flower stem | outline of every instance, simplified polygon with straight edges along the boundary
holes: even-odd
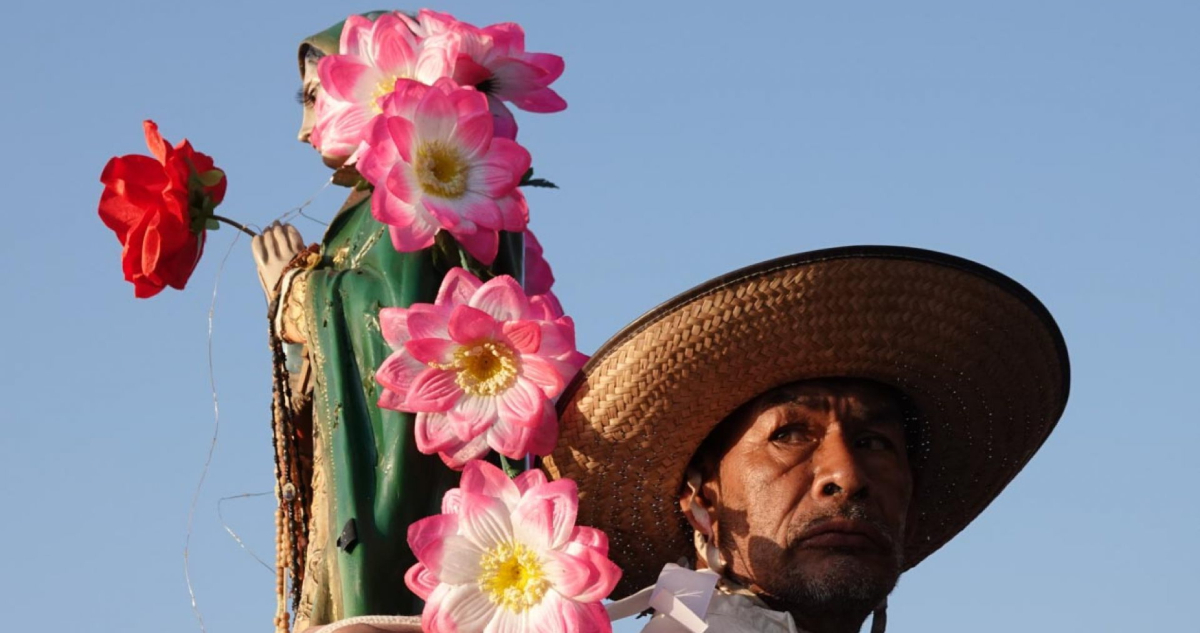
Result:
[[[242,224],[231,219],[218,215],[214,214],[209,217],[215,220],[232,226],[253,237],[259,235]]]
[[[504,455],[498,453],[502,468],[506,474],[510,479],[514,479],[522,472],[513,466]]]

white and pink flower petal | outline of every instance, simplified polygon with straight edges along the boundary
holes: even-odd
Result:
[[[383,387],[380,391],[380,395],[376,403],[379,408],[388,410],[403,411],[404,396],[397,392]]]
[[[521,459],[530,454],[529,445],[533,433],[532,429],[507,422],[503,420],[497,420],[487,431],[487,442],[491,449],[502,455],[511,459]]]
[[[441,585],[431,598],[437,600],[437,607],[433,612],[428,626],[425,622],[425,612],[422,617],[422,629],[426,631],[453,633],[483,633],[495,614],[496,606],[479,589],[475,584],[464,585]],[[440,595],[441,587],[448,587],[446,591]]]
[[[365,55],[369,47],[374,22],[365,16],[359,15],[351,15],[345,20],[341,34],[339,52],[344,55],[361,56]]]
[[[603,605],[598,602],[583,603],[564,599],[559,607],[558,612],[563,621],[564,630],[573,633],[612,633],[611,622]]]
[[[486,338],[490,339],[494,337],[499,327],[497,320],[487,312],[467,305],[460,305],[454,307],[450,317],[448,330],[452,339],[462,344],[470,344]]]
[[[501,197],[496,200],[501,212],[502,224],[502,230],[509,232],[517,233],[526,230],[529,220],[528,203],[523,193],[515,188],[506,196]]]
[[[460,489],[474,493],[486,495],[502,499],[511,511],[519,501],[521,493],[520,483],[511,479],[500,469],[485,461],[474,461],[466,465],[463,469],[460,481]],[[541,472],[537,470],[528,472]]]
[[[369,99],[375,84],[381,80],[380,73],[372,66],[353,56],[347,55],[328,55],[318,62],[318,74],[322,87],[329,95],[337,100],[354,103],[361,103]]]
[[[461,199],[445,198],[434,195],[424,195],[421,202],[423,206],[436,220],[440,226],[452,232],[461,231],[475,231],[477,228],[474,222],[464,216],[460,204]]]
[[[380,366],[375,375],[376,381],[387,389],[400,394],[406,394],[411,388],[413,382],[419,374],[427,370],[426,365],[415,359],[403,349],[390,355]]]
[[[453,409],[447,414],[452,428],[457,437],[464,442],[472,439],[486,432],[489,427],[494,424],[498,416],[496,399],[492,397],[475,395],[466,393]]]
[[[504,321],[501,328],[504,336],[515,350],[524,354],[534,354],[539,350],[541,339],[541,325],[534,321],[520,320],[522,321]]]
[[[439,306],[450,306],[462,304],[469,304],[471,298],[483,284],[477,277],[465,269],[460,267],[452,268],[444,277],[435,302]]]
[[[492,80],[496,96],[509,101],[545,87],[549,82],[547,78],[548,74],[546,70],[521,59],[506,57],[497,60],[491,64]]]
[[[426,562],[435,572],[440,581],[450,584],[462,584],[476,582],[480,575],[480,559],[484,555],[484,551],[468,538],[455,534],[446,535],[440,547],[441,559],[436,563]]]
[[[515,140],[519,131],[519,127],[511,110],[498,98],[493,95],[488,95],[488,104],[489,110],[493,117],[494,133],[494,137]]]
[[[461,502],[462,488],[454,488],[447,491],[443,497],[441,508],[441,513],[457,515],[460,511],[461,507]],[[475,462],[469,462],[467,466]]]
[[[518,377],[511,387],[497,395],[499,419],[515,425],[531,428],[535,427],[542,421],[546,408],[553,408],[537,385],[523,377]]]
[[[478,114],[463,116],[459,119],[456,134],[459,145],[468,159],[474,159],[486,155],[494,135],[494,126],[491,114],[485,111]]]
[[[402,74],[406,76],[415,65],[417,57],[416,53],[417,43],[407,26],[396,15],[388,14],[379,17],[375,22],[370,45],[370,58],[375,65],[394,75]]]
[[[585,562],[589,571],[587,583],[569,596],[570,597],[581,602],[598,602],[610,595],[621,576],[621,570],[617,565],[607,558],[607,554],[590,548],[574,555],[576,559]]]
[[[512,520],[513,530],[519,541],[540,550],[561,548],[567,541],[573,529],[578,509],[577,485],[571,479],[560,479],[531,489],[525,493],[513,514]]]
[[[453,74],[455,62],[460,44],[460,39],[457,34],[449,32],[432,36],[423,40],[421,52],[414,67],[412,76],[423,83],[432,85],[439,79],[449,77]]]
[[[397,349],[403,346],[405,342],[411,338],[408,327],[408,310],[404,308],[392,307],[380,308],[379,319],[381,333],[391,348]]]
[[[550,454],[556,446],[558,438],[558,418],[554,407],[548,403],[544,408],[543,418],[540,423],[531,429],[528,447],[528,452],[533,455],[544,456]]]
[[[405,585],[415,594],[424,600],[428,600],[439,584],[437,577],[422,563],[418,562],[405,573]]]
[[[501,227],[503,222],[500,208],[494,199],[475,191],[468,189],[460,198],[453,200],[451,205],[461,217],[469,221],[463,225],[474,225],[477,231],[479,226],[485,229],[497,230]],[[459,231],[463,229],[460,227],[453,230]]]
[[[545,397],[552,400],[558,397],[566,386],[566,379],[560,374],[559,369],[552,361],[534,354],[522,355],[521,368],[521,375],[540,388]]]
[[[521,473],[512,480],[516,486],[520,494],[523,494],[532,487],[544,484],[548,482],[546,475],[541,469],[535,468]]]
[[[375,193],[371,198],[371,210],[374,218],[394,229],[411,229],[418,220],[417,208],[397,197],[386,187],[381,190],[377,189]],[[404,163],[400,163],[393,167],[391,173],[395,173],[401,169]],[[391,179],[390,175],[384,182]],[[402,173],[396,177],[402,177]]]
[[[419,412],[416,417],[414,438],[418,450],[424,454],[431,454],[457,450],[462,448],[464,444],[454,433],[450,422],[445,413],[439,413]]]
[[[578,556],[585,550],[594,550],[602,554],[607,555],[609,548],[608,536],[601,530],[586,526],[575,526],[563,551]]]
[[[406,398],[405,405],[408,410],[416,412],[444,412],[450,409],[461,397],[463,392],[457,383],[455,372],[433,368],[427,368],[415,377],[410,386]]]
[[[490,550],[499,545],[507,543],[513,538],[514,532],[512,521],[515,516],[501,499],[485,495],[463,491],[459,519],[459,533],[484,550]],[[523,498],[518,504],[518,510],[524,502]]]
[[[458,516],[449,514],[440,514],[417,520],[410,525],[407,531],[407,540],[411,550],[418,560],[430,568],[431,572],[437,575],[442,563],[444,545],[447,538],[455,535],[458,531]]]
[[[561,551],[551,549],[542,552],[542,568],[555,591],[566,597],[573,597],[582,593],[589,587],[589,578],[594,573],[588,562]]]
[[[424,141],[445,141],[453,138],[458,119],[457,112],[454,104],[448,96],[440,90],[429,90],[417,104],[413,121],[418,137]]]
[[[520,285],[515,279],[507,275],[500,275],[483,284],[477,292],[472,296],[469,305],[490,315],[498,321],[510,321],[526,318],[530,311],[528,299]]]
[[[464,465],[470,461],[479,459],[487,455],[488,447],[485,436],[481,435],[466,443],[458,443],[438,453],[443,462],[449,467],[456,470],[461,470]]]
[[[566,101],[553,90],[547,87],[525,93],[515,97],[511,101],[515,106],[529,112],[542,113],[551,113],[564,110],[567,106]]]
[[[407,341],[404,345],[407,352],[415,359],[424,365],[437,364],[448,364],[454,361],[454,353],[459,347],[458,343],[442,338],[421,338]]]
[[[450,231],[453,236],[467,251],[473,257],[486,265],[493,263],[497,255],[499,246],[499,236],[497,230],[480,229],[470,233]]]
[[[507,193],[520,182],[520,180],[530,167],[532,161],[530,153],[523,147],[514,141],[504,138],[494,138],[482,160],[482,164],[503,173],[507,173],[511,183],[507,190],[501,193]]]
[[[400,252],[414,252],[422,250],[433,245],[438,227],[419,215],[414,215],[412,223],[405,226],[389,226],[389,234],[394,247]]]
[[[449,339],[448,325],[450,309],[444,306],[417,303],[408,308],[407,324],[409,337],[413,339],[424,338],[440,338]]]

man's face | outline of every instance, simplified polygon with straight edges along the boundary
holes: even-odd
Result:
[[[763,394],[733,418],[726,452],[704,482],[703,495],[711,504],[717,543],[728,565],[728,573],[753,587],[770,601],[809,611],[870,611],[890,593],[901,571],[905,525],[912,489],[903,425],[903,408],[897,396],[888,388],[866,381],[830,380],[797,383]]]

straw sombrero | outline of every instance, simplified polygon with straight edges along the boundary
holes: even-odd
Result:
[[[905,538],[905,567],[910,569],[957,534],[997,496],[1046,439],[1064,410],[1069,388],[1069,359],[1060,331],[1046,308],[1023,286],[985,266],[945,254],[903,247],[859,246],[810,252],[765,262],[709,281],[651,310],[604,344],[560,398],[561,432],[558,448],[542,462],[552,478],[569,477],[579,483],[580,497],[579,524],[601,528],[611,537],[611,557],[625,570],[614,599],[652,583],[664,564],[692,554],[691,532],[676,505],[684,469],[703,440],[722,419],[758,394],[797,380],[827,377],[865,378],[892,385],[907,395],[919,413],[909,436],[919,438],[909,449],[913,463],[915,527]]]

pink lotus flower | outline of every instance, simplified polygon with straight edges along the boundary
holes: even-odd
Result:
[[[432,87],[409,81],[399,82],[396,92],[384,101],[384,114],[373,122],[366,145],[359,158],[358,172],[377,189],[372,197],[372,215],[389,226],[393,245],[403,253],[431,247],[438,229],[446,229],[472,256],[486,264],[493,263],[499,246],[498,231],[523,232],[528,220],[528,206],[517,186],[531,164],[529,152],[512,140],[493,137],[493,126],[484,95],[472,89],[460,87],[445,78]]]
[[[409,588],[427,602],[422,615],[422,630],[430,632],[479,633],[486,631],[588,632],[609,633],[612,628],[601,601],[611,593],[622,571],[608,559],[608,537],[599,530],[574,525],[578,508],[577,487],[569,478],[550,482],[540,470],[527,471],[510,481],[501,470],[485,462],[473,461],[465,466],[459,488],[448,491],[443,500],[442,514],[420,520],[409,526],[408,541],[419,562],[404,577]]]
[[[448,14],[422,9],[415,20],[408,19],[413,31],[430,37],[456,33],[460,45],[453,76],[460,85],[473,86],[488,95],[490,108],[496,118],[496,135],[506,138],[516,138],[517,126],[514,118],[503,102],[509,102],[522,110],[541,113],[559,112],[568,105],[549,85],[560,77],[564,69],[563,59],[558,55],[525,52],[524,30],[516,23],[502,23],[480,28],[458,20]]]
[[[318,66],[318,73],[323,90],[318,94],[316,106],[317,119],[310,140],[324,157],[349,157],[364,139],[371,119],[382,112],[382,100],[392,93],[397,81],[409,79],[428,84],[453,74],[453,66],[458,54],[460,36],[451,32],[420,38],[411,31],[406,16],[392,12],[373,20],[357,15],[347,18],[341,37],[340,54],[323,57]]]
[[[543,247],[531,230],[526,230],[524,236],[524,263],[525,267],[524,286],[528,295],[540,295],[549,293],[555,280],[552,270],[544,258]]]
[[[514,279],[505,275],[483,283],[468,271],[456,267],[446,276],[434,304],[415,304],[408,308],[385,308],[379,313],[383,336],[395,352],[379,367],[375,378],[384,388],[379,407],[416,413],[416,445],[423,454],[437,453],[452,469],[485,455],[490,448],[510,458],[548,454],[556,443],[558,425],[553,403],[587,358],[575,349],[574,324],[541,297],[528,298]]]

